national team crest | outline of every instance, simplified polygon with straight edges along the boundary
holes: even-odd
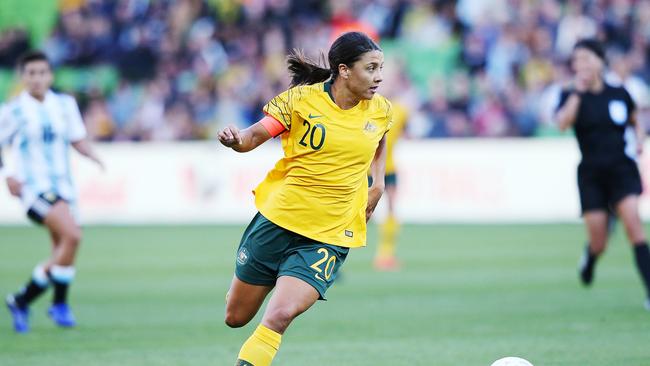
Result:
[[[377,131],[377,127],[373,122],[369,121],[367,121],[364,126],[364,132],[369,133],[374,133]]]
[[[626,123],[628,118],[627,107],[623,101],[619,100],[611,100],[608,105],[610,117],[614,122],[614,123],[618,125],[622,125]]]
[[[248,262],[249,256],[248,250],[244,247],[243,247],[238,251],[237,258],[237,263],[240,265],[244,265]]]

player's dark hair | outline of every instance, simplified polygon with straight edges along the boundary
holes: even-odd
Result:
[[[365,34],[360,32],[348,32],[337,38],[332,45],[328,53],[328,57],[329,69],[325,64],[323,55],[321,55],[320,60],[316,62],[306,57],[302,51],[295,49],[288,57],[287,61],[290,74],[292,79],[291,86],[312,84],[328,80],[330,78],[335,79],[338,75],[338,66],[342,64],[352,67],[355,62],[359,60],[364,53],[376,50],[382,51],[380,47],[369,37]]]
[[[606,62],[605,50],[601,42],[595,39],[589,38],[591,39],[582,39],[577,42],[574,47],[574,50],[581,49],[585,49],[593,53],[598,57],[604,62]]]
[[[32,50],[24,53],[19,57],[17,63],[18,69],[22,72],[27,64],[31,62],[38,61],[45,61],[51,67],[50,63],[45,53],[39,50]]]

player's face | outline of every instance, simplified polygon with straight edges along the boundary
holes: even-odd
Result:
[[[37,98],[42,98],[49,89],[53,80],[53,76],[49,65],[46,61],[38,60],[27,63],[24,67],[21,75],[23,83],[29,94]]]
[[[599,78],[604,68],[604,63],[596,54],[589,50],[581,48],[579,48],[574,51],[572,61],[572,67],[576,77],[586,82],[590,83]]]
[[[383,79],[383,74],[384,57],[382,52],[376,50],[364,53],[360,59],[353,64],[349,70],[348,79],[348,88],[360,99],[372,99],[379,85]]]

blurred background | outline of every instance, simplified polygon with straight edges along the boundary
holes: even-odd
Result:
[[[261,118],[263,104],[289,86],[285,57],[295,47],[317,59],[342,32],[360,29],[379,41],[387,61],[380,91],[406,111],[405,141],[397,145],[395,154],[400,178],[397,212],[404,220],[420,222],[515,221],[575,221],[580,217],[574,171],[579,158],[572,132],[561,134],[551,120],[562,87],[570,82],[569,58],[574,43],[581,38],[596,37],[605,43],[609,63],[606,78],[610,84],[624,84],[638,104],[643,124],[650,119],[648,85],[650,78],[650,0],[336,0],[331,1],[297,0],[3,0],[0,4],[0,103],[20,92],[21,88],[14,66],[19,54],[34,47],[45,51],[56,69],[55,88],[76,96],[91,138],[97,142],[110,167],[104,175],[74,158],[83,221],[93,223],[138,222],[245,222],[254,210],[250,192],[282,153],[274,141],[243,157],[215,146],[215,133],[229,123],[245,127]],[[0,208],[0,222],[25,222],[17,201],[9,199]],[[650,173],[650,160],[639,160],[644,177]],[[643,217],[650,217],[650,200],[642,199]]]
[[[48,54],[57,70],[56,88],[76,96],[93,139],[103,141],[198,140],[212,138],[218,128],[232,122],[243,127],[259,119],[262,105],[289,85],[284,59],[293,47],[301,48],[314,57],[327,50],[332,40],[345,30],[361,29],[379,40],[389,62],[381,92],[406,104],[411,112],[408,136],[415,139],[458,137],[534,137],[558,134],[550,119],[561,84],[567,81],[567,62],[575,40],[585,37],[597,37],[605,42],[611,63],[608,81],[625,84],[642,108],[647,111],[650,67],[646,61],[650,50],[650,2],[634,0],[338,0],[331,1],[251,0],[3,0],[0,4],[0,102],[19,91],[13,68],[18,55],[29,48],[41,48]]]

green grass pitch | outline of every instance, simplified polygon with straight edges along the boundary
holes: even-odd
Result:
[[[377,273],[370,268],[375,234],[373,229],[369,248],[353,250],[344,266],[341,280],[328,292],[329,302],[320,302],[294,322],[285,335],[274,365],[402,366],[411,365],[488,366],[497,358],[514,354],[531,360],[535,366],[639,366],[650,365],[650,313],[642,310],[643,293],[630,250],[619,227],[604,258],[600,261],[594,288],[584,289],[577,282],[576,265],[584,238],[582,225],[408,225],[403,228],[398,251],[405,267],[398,273]],[[44,315],[51,293],[40,299],[32,309],[32,333],[16,336],[10,328],[10,317],[4,308],[0,312],[0,366],[61,365],[175,365],[233,365],[240,346],[257,324],[260,316],[242,329],[228,329],[223,323],[224,296],[233,272],[235,250],[244,226],[157,226],[149,227],[86,227],[71,298],[80,326],[72,330],[56,329]],[[50,252],[45,232],[35,227],[0,227],[0,294],[12,292],[27,279],[34,264]]]

